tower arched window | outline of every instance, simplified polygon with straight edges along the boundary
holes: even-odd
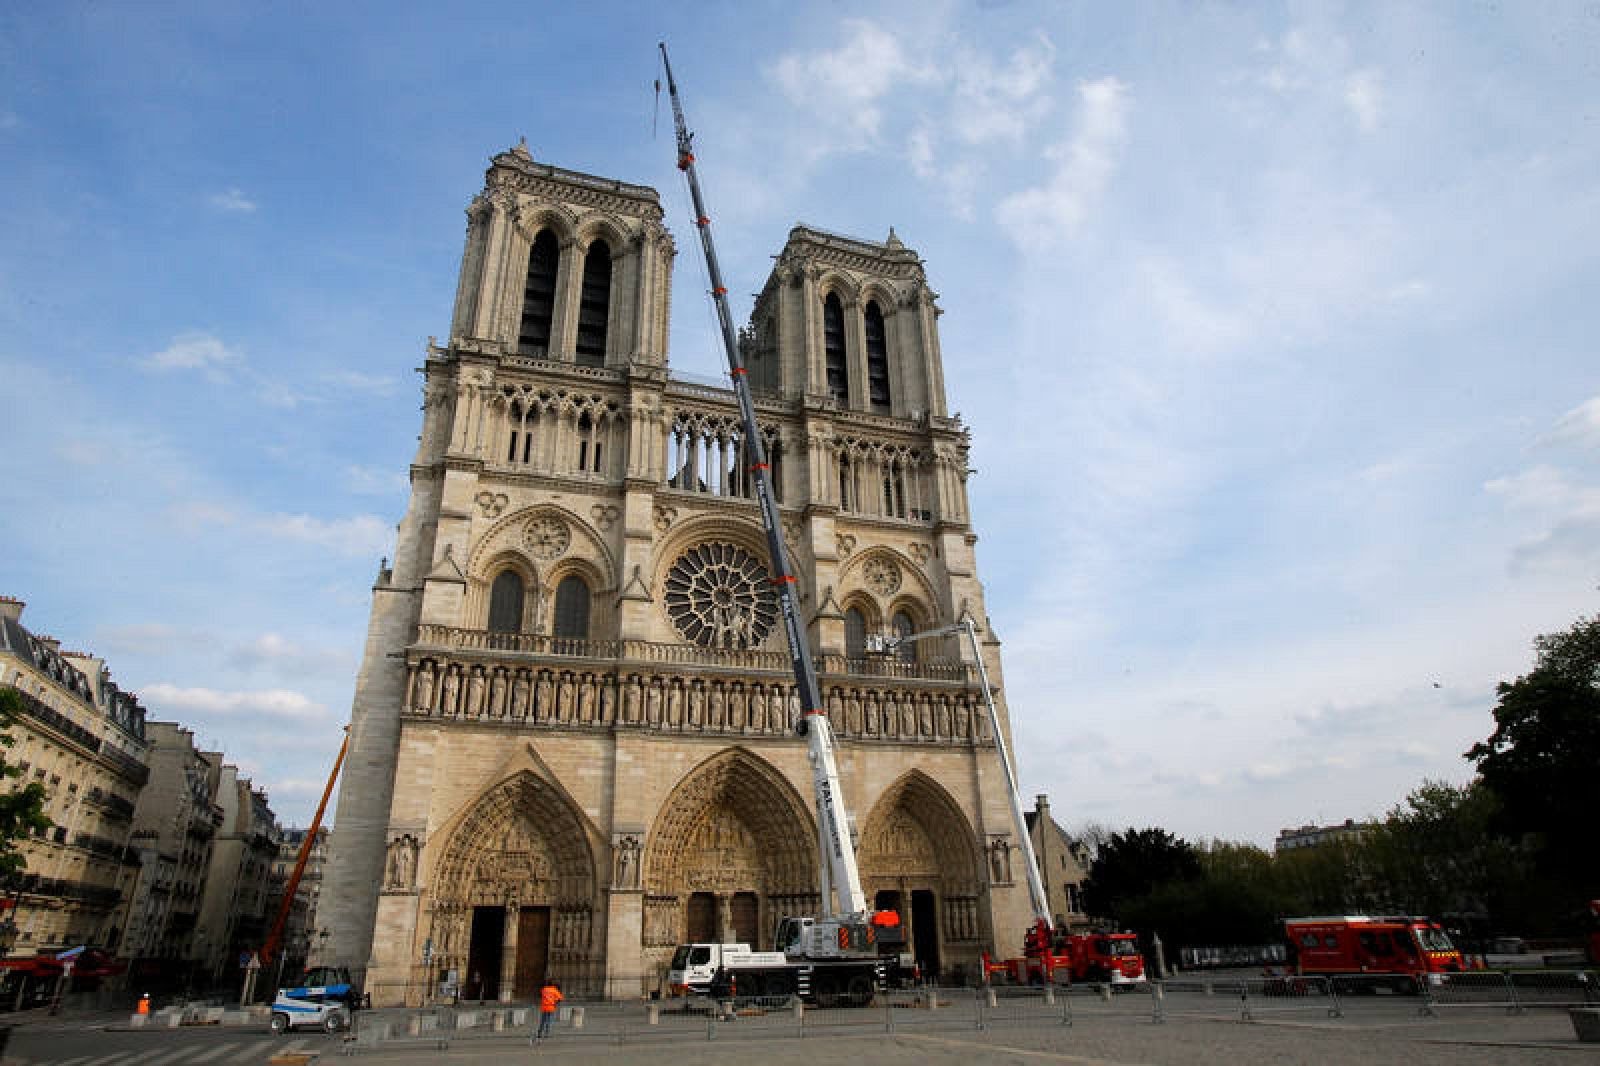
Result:
[[[849,385],[846,352],[843,308],[836,293],[830,292],[825,299],[823,312],[823,333],[826,381],[829,392],[841,408],[849,406]]]
[[[869,402],[873,411],[888,412],[891,406],[886,334],[884,317],[877,303],[873,301],[867,304],[864,314],[864,326],[868,395]]]
[[[605,241],[597,239],[590,245],[584,261],[576,340],[576,361],[579,365],[603,366],[605,361],[612,271],[611,253]]]
[[[561,580],[557,587],[552,634],[558,638],[585,640],[589,639],[590,615],[590,592],[587,584],[580,576],[570,575]]]
[[[553,233],[547,229],[538,234],[530,249],[518,341],[518,353],[543,357],[549,353],[559,259],[559,245]]]
[[[852,607],[845,610],[845,650],[847,659],[861,659],[865,658],[866,632],[866,619],[859,609]]]
[[[508,569],[498,573],[491,586],[490,604],[487,627],[490,632],[511,633],[520,632],[523,613],[524,595],[524,581],[516,571]]]
[[[908,663],[917,661],[917,643],[903,640],[915,633],[915,627],[912,619],[908,613],[902,610],[894,613],[891,622],[891,626],[894,636],[901,639],[901,643],[895,649],[897,658]]]

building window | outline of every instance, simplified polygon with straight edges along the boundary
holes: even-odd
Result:
[[[522,354],[545,357],[549,352],[559,258],[559,248],[555,237],[551,231],[543,230],[536,237],[530,249],[517,351]]]
[[[824,303],[823,326],[826,381],[829,392],[840,407],[849,407],[849,391],[843,310],[837,294],[829,292]]]
[[[590,594],[587,584],[577,575],[568,575],[558,584],[556,595],[553,635],[560,638],[587,640],[589,636],[590,614]]]
[[[492,632],[516,633],[521,631],[524,597],[524,584],[520,574],[508,569],[497,575],[492,584],[487,629]]]
[[[903,640],[915,632],[915,627],[911,618],[906,611],[896,611],[893,616],[891,626],[895,636],[903,641],[896,647],[896,656],[901,660],[907,662],[917,662],[917,643]]]
[[[866,620],[861,611],[853,607],[845,611],[845,645],[846,657],[850,659],[861,659],[865,657]]]
[[[864,315],[864,325],[869,402],[873,411],[888,412],[890,408],[890,389],[885,324],[883,316],[876,302],[868,302]]]
[[[579,310],[576,345],[576,361],[579,365],[604,366],[606,351],[612,266],[610,249],[603,240],[594,240],[585,257]]]

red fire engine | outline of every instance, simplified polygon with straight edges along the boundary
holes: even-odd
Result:
[[[1024,957],[994,961],[985,953],[983,959],[987,977],[1022,984],[1064,983],[1070,981],[1103,982],[1118,987],[1146,982],[1144,961],[1134,933],[1069,933],[1059,928],[1053,931],[1040,922],[1024,935]]]
[[[1337,976],[1372,974],[1373,979],[1364,986],[1370,989],[1385,986],[1401,992],[1415,991],[1416,982],[1432,975],[1464,970],[1463,958],[1441,926],[1425,918],[1412,916],[1325,916],[1287,919],[1284,923],[1290,961],[1297,972],[1304,975]]]

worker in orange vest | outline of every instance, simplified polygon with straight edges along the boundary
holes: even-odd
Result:
[[[560,990],[558,982],[550,981],[540,990],[540,1008],[541,1016],[536,1039],[541,1039],[548,1035],[556,1014],[559,1005],[564,998]]]

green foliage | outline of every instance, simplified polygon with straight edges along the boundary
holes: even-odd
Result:
[[[1101,844],[1084,885],[1085,902],[1090,914],[1128,925],[1128,911],[1140,898],[1149,894],[1153,887],[1167,883],[1192,881],[1200,876],[1200,865],[1194,847],[1162,829],[1151,828],[1110,834]]]
[[[43,813],[43,805],[48,796],[45,789],[36,782],[0,793],[0,874],[15,874],[25,867],[25,860],[14,843],[20,838],[49,828],[53,823]],[[0,688],[0,747],[9,748],[16,742],[10,731],[21,708],[21,699],[15,688]],[[0,753],[0,781],[20,777],[21,771]]]
[[[1600,616],[1579,619],[1567,632],[1537,636],[1535,668],[1515,681],[1499,684],[1494,733],[1465,753],[1475,764],[1484,784],[1501,800],[1496,823],[1501,832],[1526,844],[1538,878],[1575,907],[1578,901],[1600,895],[1600,853],[1593,846],[1596,811],[1600,811],[1600,647]]]

